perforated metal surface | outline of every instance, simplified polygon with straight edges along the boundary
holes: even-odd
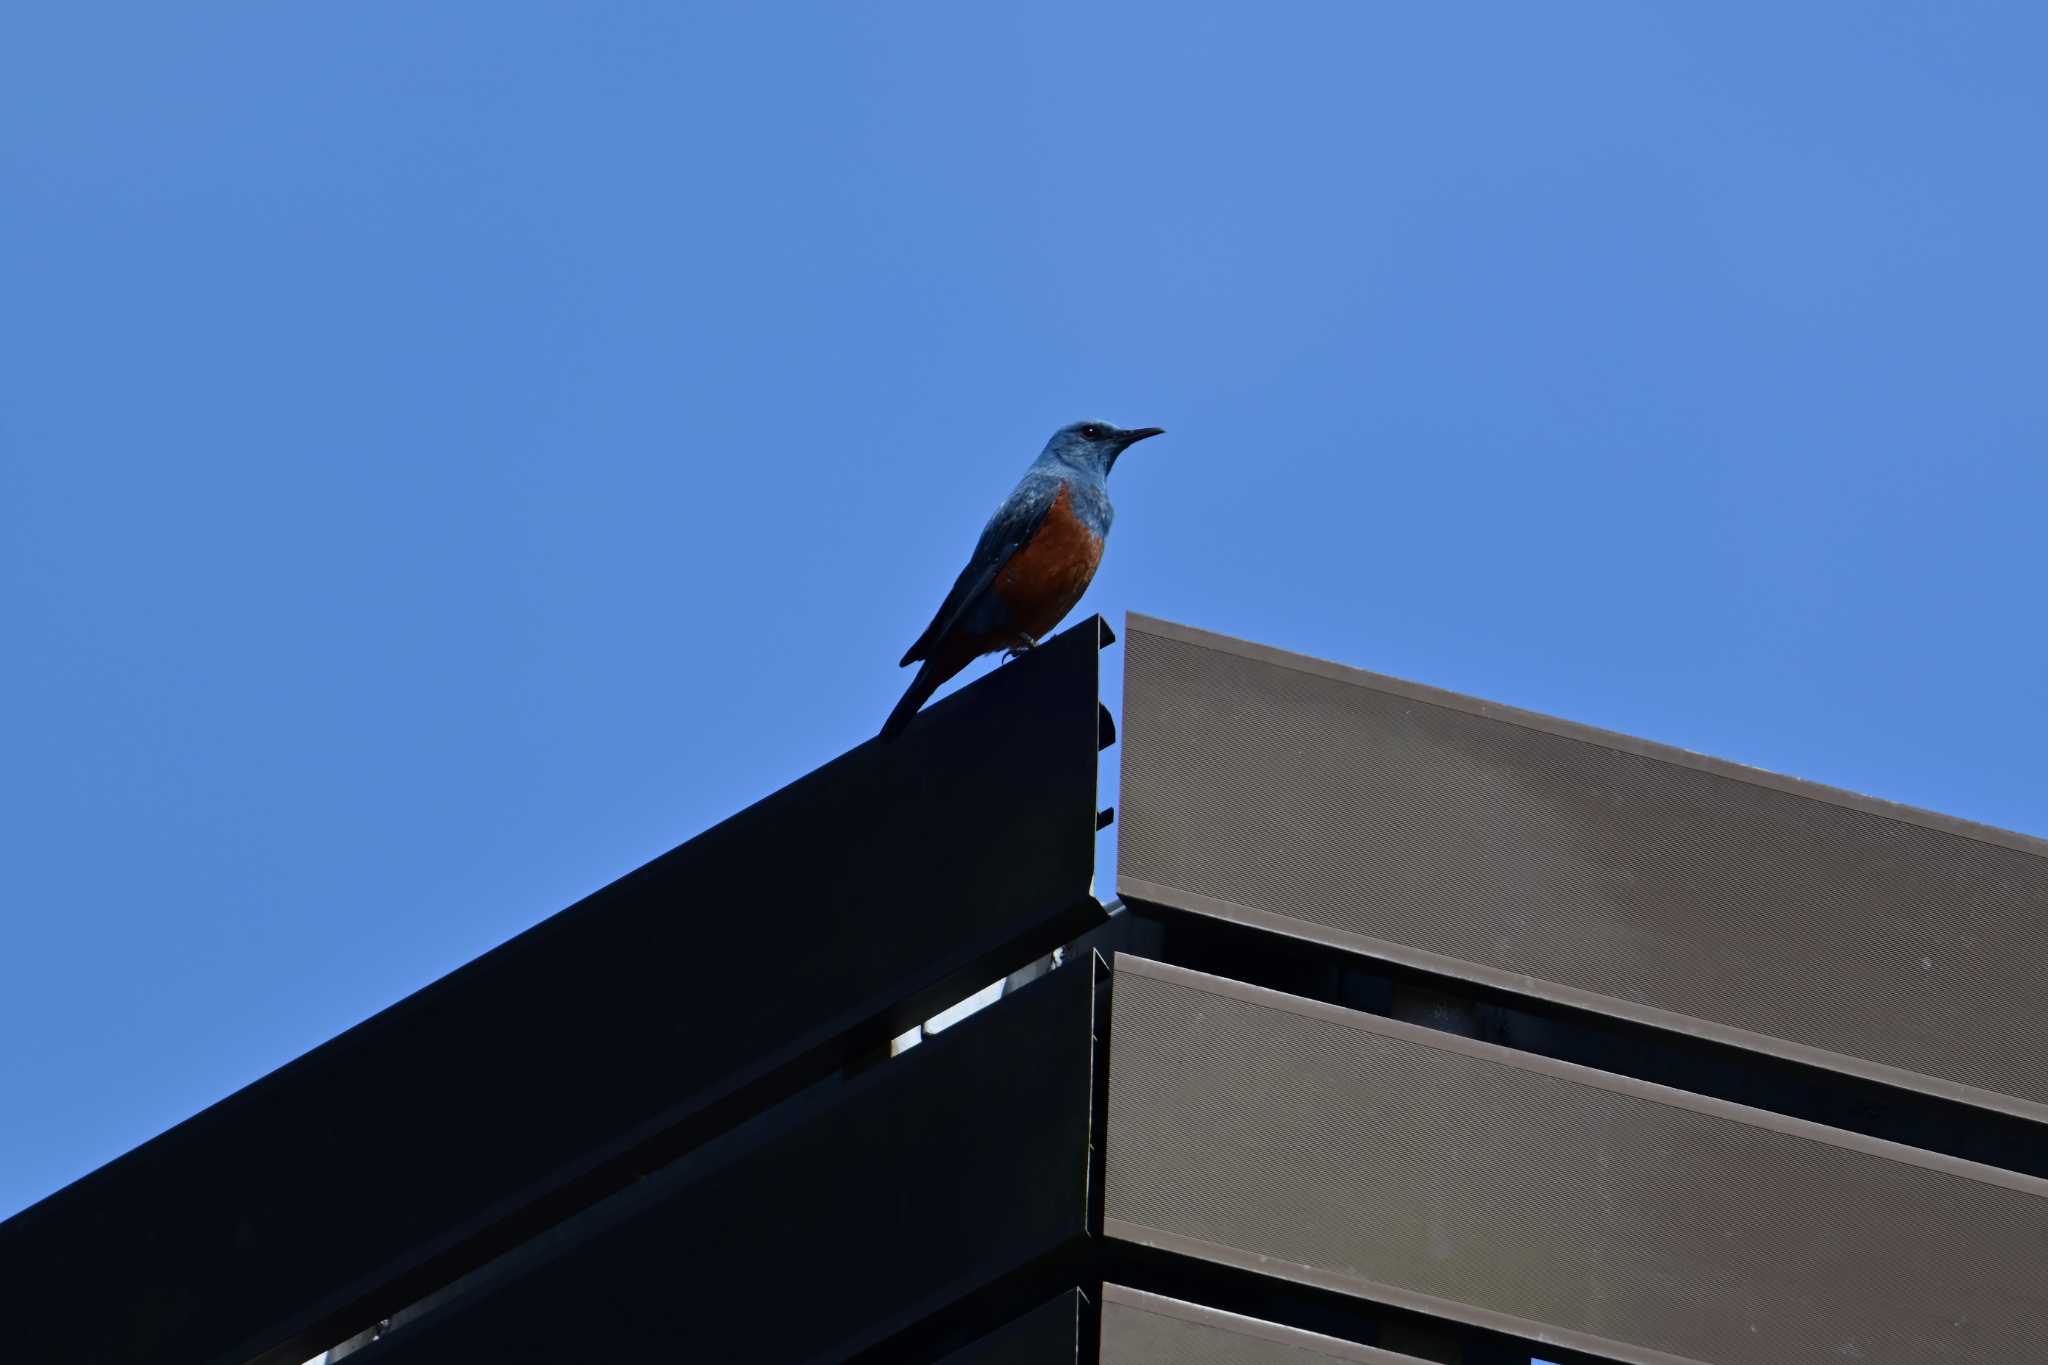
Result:
[[[1135,616],[1128,628],[1118,885],[1124,895],[1234,919],[2048,1120],[2048,847],[2028,839]]]
[[[1939,1157],[1120,955],[1113,984],[1105,1230],[1117,1237],[1640,1362],[1705,1361],[1720,1365],[1797,1361],[2038,1363],[2048,1331],[2048,1182]]]
[[[1332,1362],[1355,1362],[1359,1365],[1422,1365],[1416,1358],[1112,1285],[1104,1285],[1101,1330],[1101,1365],[1328,1365]]]

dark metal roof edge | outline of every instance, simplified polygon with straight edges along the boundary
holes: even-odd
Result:
[[[1366,1279],[1347,1277],[1313,1267],[1249,1253],[1229,1246],[1170,1232],[1121,1219],[1109,1218],[1104,1221],[1104,1235],[1169,1253],[1201,1259],[1268,1276],[1277,1276],[1355,1298],[1363,1298],[1396,1308],[1460,1322],[1546,1346],[1558,1346],[1636,1365],[1714,1365],[1710,1362],[1671,1354],[1625,1342],[1567,1330],[1511,1315]]]
[[[1099,774],[1100,650],[1108,629],[1092,616],[936,703],[894,747],[863,742],[541,920],[0,1220],[0,1262],[22,1261],[28,1295],[46,1310],[14,1333],[23,1358],[296,1362],[464,1274],[667,1161],[854,1061],[907,1026],[1100,922],[1092,887]],[[748,1034],[682,1060],[662,1046],[691,1015],[646,985],[710,931],[695,909],[725,906],[760,879],[761,856],[795,849],[773,876],[782,893],[772,915],[719,915],[721,952],[773,951],[801,928],[798,962],[819,965],[799,1010],[767,1013]],[[880,908],[915,929],[887,953],[839,954],[863,921],[845,914],[828,926],[808,898],[825,895],[852,909]],[[950,824],[973,835],[945,878],[903,881],[905,869],[926,868]],[[345,1163],[309,1177],[291,1137],[309,1123]],[[744,971],[697,1002],[705,1019],[762,995]],[[370,1190],[405,1207],[402,1219],[350,1218]],[[349,1105],[368,1076],[375,1094],[405,1096],[401,1107]],[[451,1089],[436,1073],[460,1065],[466,1084]],[[563,1009],[527,1010],[537,993]]]
[[[1819,801],[2048,859],[2048,839],[1848,790],[1637,737],[1273,647],[1134,612],[1126,612],[1126,634],[1150,634],[1545,733],[1691,769],[1713,776]]]
[[[1980,1182],[2048,1201],[2048,1179],[2044,1179],[1576,1064],[1240,982],[1119,952],[1112,967],[1116,973],[1145,977],[1292,1014],[1567,1081],[1837,1148]]]
[[[1117,896],[1151,903],[1423,971],[1636,1023],[2007,1115],[2048,1125],[2048,1103],[2040,1102],[1647,1005],[1339,929],[1119,873]]]
[[[1105,1282],[1102,1287],[1102,1300],[1105,1306],[1112,1304],[1148,1314],[1198,1325],[1310,1352],[1333,1359],[1369,1365],[1424,1365],[1418,1358],[1272,1322]]]
[[[920,1045],[757,1116],[514,1247],[405,1313],[408,1319],[352,1361],[492,1359],[474,1340],[513,1305],[542,1305],[538,1311],[567,1324],[588,1316],[590,1285],[616,1286],[612,1275],[579,1280],[575,1266],[616,1267],[639,1227],[676,1218],[716,1191],[756,1193],[780,1183],[794,1165],[846,1164],[844,1175],[870,1174],[884,1158],[902,1169],[882,1171],[897,1183],[931,1177],[939,1158],[965,1160],[972,1182],[952,1165],[939,1169],[941,1185],[977,1190],[986,1176],[990,1195],[1025,1193],[1015,1206],[1052,1214],[1060,1227],[1001,1231],[1002,1220],[981,1219],[980,1253],[1016,1258],[999,1263],[951,1253],[942,1272],[927,1275],[900,1255],[886,1256],[890,1292],[909,1284],[918,1295],[842,1332],[828,1352],[807,1359],[899,1358],[905,1336],[942,1321],[949,1327],[978,1320],[984,1328],[967,1345],[1065,1297],[1032,1295],[1025,1307],[987,1322],[988,1310],[1089,1235],[1088,1173],[1092,1150],[1099,1146],[1093,1070],[1102,1026],[1098,976],[1107,966],[1091,960],[1086,970],[1062,968],[950,1026]],[[871,1251],[903,1231],[875,1232],[876,1223],[824,1217],[806,1203],[816,1227],[804,1228],[802,1219],[753,1217],[743,1221],[783,1240],[838,1228]],[[1014,1121],[992,1126],[987,1105],[966,1110],[950,1102],[973,1075],[1011,1075],[1027,1060],[1035,1064],[1029,1086],[1006,1085],[996,1107]],[[692,1256],[717,1263],[728,1279],[763,1280],[745,1267],[762,1264],[759,1245],[737,1259],[726,1236],[712,1249],[689,1247]],[[620,1359],[619,1342],[600,1327],[587,1354],[560,1355],[552,1342],[536,1359]],[[841,1134],[862,1114],[890,1119],[857,1144],[819,1145],[816,1133]],[[903,1136],[952,1132],[943,1151],[920,1151]],[[1071,1147],[1069,1162],[1033,1159],[1052,1146]],[[1024,1123],[1027,1116],[1058,1124],[1058,1133]],[[919,1234],[918,1245],[941,1246],[943,1238]],[[835,1178],[832,1197],[858,1183]],[[809,1294],[804,1306],[818,1312],[819,1295]]]

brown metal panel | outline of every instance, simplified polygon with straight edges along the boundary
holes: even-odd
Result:
[[[1115,1285],[1103,1287],[1100,1365],[1327,1365],[1331,1362],[1356,1362],[1360,1365],[1423,1365],[1416,1358]]]
[[[1119,865],[1121,894],[2048,1121],[2048,843],[1134,615],[1128,625]]]
[[[2034,1365],[2048,1331],[2048,1182],[1119,954],[1113,987],[1104,1229],[1107,1236],[1645,1365],[1740,1365],[1825,1360]]]

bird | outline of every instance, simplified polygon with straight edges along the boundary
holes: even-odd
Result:
[[[1032,648],[1074,607],[1093,580],[1114,515],[1105,480],[1120,455],[1135,443],[1164,433],[1160,427],[1124,428],[1093,420],[1070,423],[1056,431],[984,528],[968,562],[925,631],[905,653],[899,666],[922,664],[909,687],[881,728],[882,741],[898,736],[933,692],[976,658],[1001,650],[1014,657]]]

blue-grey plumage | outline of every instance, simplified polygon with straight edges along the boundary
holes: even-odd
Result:
[[[984,528],[972,555],[927,629],[903,656],[902,666],[922,660],[922,667],[881,731],[883,739],[894,737],[937,687],[983,653],[1029,649],[1070,611],[1091,582],[1115,514],[1105,482],[1118,457],[1133,443],[1161,433],[1161,428],[1121,429],[1105,422],[1074,422],[1056,432]]]

